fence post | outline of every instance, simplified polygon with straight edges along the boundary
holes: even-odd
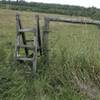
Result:
[[[49,26],[49,20],[46,16],[44,19],[44,24],[43,37],[43,49],[44,59],[44,63],[48,64],[49,60],[48,57],[49,59],[48,52],[48,40]]]

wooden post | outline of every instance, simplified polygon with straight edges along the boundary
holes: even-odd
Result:
[[[19,54],[19,49],[21,48],[18,48],[18,46],[20,43],[20,35],[18,31],[20,27],[19,24],[19,13],[17,13],[16,16],[16,42],[15,53],[16,59]]]
[[[49,19],[45,17],[44,20],[44,24],[43,37],[43,53],[45,57],[44,59],[45,59],[44,63],[48,63],[48,39],[49,27]]]
[[[39,32],[37,25],[38,27],[38,23],[37,23],[39,19],[39,17],[37,16],[35,16],[35,22],[36,20],[35,24],[36,30],[35,28],[34,38],[34,42],[33,55],[33,77],[36,72],[37,60],[37,55],[38,43],[38,30]]]
[[[41,56],[42,54],[42,52],[41,47],[42,49],[41,44],[41,38],[40,29],[39,16],[37,15],[36,14],[37,26],[38,38],[38,45],[40,53]]]
[[[60,22],[70,23],[77,24],[87,24],[96,25],[100,25],[100,21],[99,20],[85,19],[77,19],[73,18],[75,19],[71,18],[68,18],[66,19],[58,17],[48,17],[49,21]]]

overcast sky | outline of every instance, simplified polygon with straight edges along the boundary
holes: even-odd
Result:
[[[93,6],[99,8],[100,8],[100,0],[24,0],[27,1],[40,2],[50,3],[54,3],[65,4],[74,5],[78,5],[86,7],[90,7]]]

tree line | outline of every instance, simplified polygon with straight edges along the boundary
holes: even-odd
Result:
[[[30,11],[37,12],[52,13],[61,14],[73,16],[79,16],[90,17],[90,18],[99,20],[100,18],[100,9],[98,9],[95,7],[91,7],[87,8],[79,6],[62,5],[60,4],[50,4],[42,3],[30,2],[30,3],[23,1],[25,0],[22,0],[18,1],[20,0],[13,1],[7,0],[9,1],[3,0],[1,1],[0,2],[0,6],[1,8],[5,8],[15,10],[19,10]]]

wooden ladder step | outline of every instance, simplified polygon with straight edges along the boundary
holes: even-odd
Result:
[[[17,47],[21,48],[25,48],[33,50],[34,48],[34,47],[27,45],[18,45]]]
[[[35,40],[26,40],[26,42],[33,42]]]
[[[36,32],[35,29],[19,29],[18,32]]]
[[[21,57],[16,57],[16,60],[27,61],[33,61],[33,58]]]

